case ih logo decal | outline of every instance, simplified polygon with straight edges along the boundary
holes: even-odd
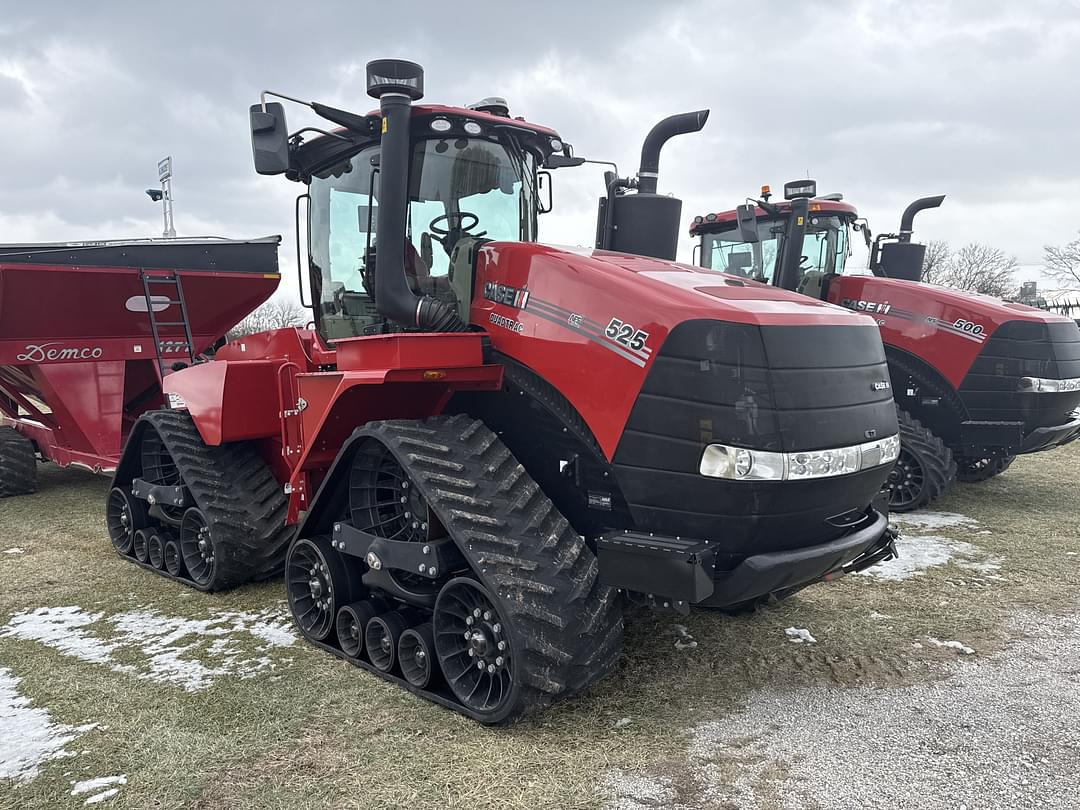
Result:
[[[856,311],[883,315],[888,314],[891,309],[891,305],[887,302],[875,302],[866,300],[852,299],[843,299],[841,302],[842,306]]]
[[[56,362],[99,359],[103,354],[103,349],[99,347],[65,347],[59,342],[40,344],[28,344],[25,348],[25,352],[16,356],[16,361],[31,362],[47,362],[52,361]]]
[[[528,306],[529,291],[493,282],[485,282],[483,294],[486,299],[518,309],[524,309]]]

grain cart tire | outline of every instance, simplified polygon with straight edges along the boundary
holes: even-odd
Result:
[[[977,483],[988,480],[1004,472],[1014,462],[1015,456],[1001,456],[986,458],[975,458],[962,456],[957,458],[957,479],[966,483]]]
[[[34,447],[30,440],[11,427],[4,426],[0,428],[0,498],[34,493],[37,488],[37,461]]]
[[[897,413],[900,431],[901,445],[900,455],[883,488],[888,496],[890,510],[897,512],[911,511],[924,507],[942,495],[950,482],[956,475],[957,467],[950,450],[939,438],[906,411],[898,408]]]

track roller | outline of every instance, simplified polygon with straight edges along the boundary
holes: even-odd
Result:
[[[109,492],[106,508],[106,524],[114,548],[122,557],[131,554],[136,532],[148,525],[146,505],[127,491],[115,486]]]
[[[328,638],[335,628],[338,605],[352,602],[351,579],[341,556],[331,545],[330,540],[323,536],[295,540],[289,550],[286,561],[286,589],[291,611],[302,634],[312,641],[322,641]]]
[[[149,555],[149,537],[152,530],[145,528],[136,530],[133,537],[132,553],[137,561],[144,564],[148,563]]]
[[[183,570],[183,563],[180,554],[179,545],[175,539],[168,539],[164,544],[164,566],[166,571],[172,576],[177,577],[181,575]]]
[[[375,607],[369,601],[360,601],[340,608],[337,614],[336,627],[338,643],[345,655],[351,658],[359,657],[363,647],[365,631],[368,623],[376,614]]]
[[[433,670],[435,655],[434,635],[430,624],[425,624],[405,630],[399,638],[397,656],[402,673],[408,683],[420,689],[428,687],[433,679]]]
[[[408,627],[408,623],[402,615],[396,611],[392,611],[373,618],[367,623],[365,631],[365,644],[367,649],[368,657],[375,668],[382,672],[390,672],[394,667],[399,639]]]
[[[161,534],[157,531],[153,531],[149,536],[147,545],[148,553],[148,560],[151,566],[158,570],[164,570],[164,541]]]

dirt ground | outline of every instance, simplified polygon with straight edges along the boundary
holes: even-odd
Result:
[[[1020,459],[1001,477],[977,486],[959,485],[931,511],[903,521],[902,559],[871,572],[809,589],[782,603],[736,618],[696,611],[687,618],[630,611],[625,655],[616,673],[585,696],[509,729],[488,729],[415,698],[299,641],[291,630],[280,581],[212,597],[181,588],[118,559],[109,548],[101,515],[107,480],[44,466],[39,494],[0,502],[0,807],[217,808],[550,807],[561,808],[1076,807],[1080,737],[1075,721],[1080,691],[1080,475],[1080,447]]]

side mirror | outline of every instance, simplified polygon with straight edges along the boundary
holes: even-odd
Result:
[[[562,154],[552,153],[545,160],[543,166],[547,169],[552,169],[574,167],[582,165],[586,162],[586,158],[576,157],[570,157]]]
[[[250,107],[250,126],[254,165],[257,173],[264,175],[273,175],[285,173],[289,168],[289,138],[283,104],[276,102],[272,102],[265,105],[255,104]]]
[[[756,243],[760,241],[758,233],[755,207],[749,204],[744,204],[736,207],[736,215],[740,240],[745,243]]]
[[[539,213],[548,213],[553,210],[552,179],[550,172],[546,171],[541,171],[537,173],[537,203]]]

